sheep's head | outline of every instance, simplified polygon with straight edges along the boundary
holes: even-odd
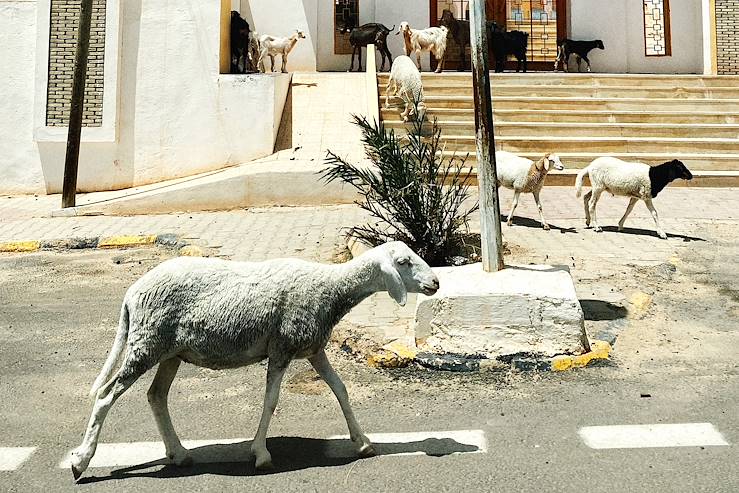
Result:
[[[561,161],[558,155],[550,153],[545,155],[542,161],[543,167],[545,171],[549,172],[553,168],[557,170],[563,170],[564,166]]]
[[[297,28],[295,36],[296,35],[298,39],[305,39],[306,37],[303,31]]]
[[[671,180],[679,179],[690,180],[694,177],[693,176],[689,169],[684,165],[684,163],[678,160],[673,160],[668,163],[670,167],[670,176]]]
[[[375,248],[372,252],[376,254],[380,267],[385,288],[393,299],[403,307],[407,301],[407,293],[421,293],[430,296],[436,293],[439,288],[439,282],[438,278],[425,261],[409,248],[404,242],[390,242]]]
[[[602,40],[596,40],[596,47],[602,50],[604,50],[604,44]]]
[[[411,29],[408,22],[406,21],[402,21],[399,26],[398,31],[396,35],[402,34],[401,33],[405,36],[406,35],[410,35],[410,31]]]

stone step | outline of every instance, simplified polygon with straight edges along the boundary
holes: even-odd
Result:
[[[682,87],[673,85],[664,87],[622,86],[587,87],[574,85],[545,86],[540,84],[518,85],[509,85],[493,86],[492,93],[494,97],[518,97],[522,98],[537,97],[616,98],[684,99],[739,99],[739,87]],[[473,96],[472,86],[457,86],[441,85],[439,86],[424,86],[424,92],[426,96]],[[384,86],[379,93],[385,94]]]
[[[690,153],[695,154],[734,154],[739,155],[739,139],[655,138],[603,137],[556,137],[506,136],[496,138],[496,147],[500,150],[504,150],[516,153],[537,152],[546,152],[569,153],[579,152],[583,149],[589,149],[601,155],[609,155],[615,153],[648,153],[657,150],[663,153],[672,154]],[[443,139],[448,149],[460,152],[475,152],[475,136],[448,136]]]
[[[537,122],[554,123],[558,122],[581,123],[628,123],[723,124],[739,124],[739,112],[734,113],[664,111],[621,111],[599,110],[590,111],[572,110],[530,110],[508,109],[504,110],[495,108],[494,113],[496,122]],[[440,121],[474,123],[474,109],[437,108],[431,110],[427,113],[430,118],[437,117]],[[389,109],[381,108],[381,113],[383,120],[393,120],[398,118],[399,112],[395,107]]]
[[[714,111],[739,112],[739,99],[670,99],[648,98],[598,98],[576,97],[493,97],[494,105],[497,109],[540,109],[557,110],[562,109],[632,111],[643,111],[651,109],[662,111],[696,111],[705,112]],[[441,108],[470,109],[474,108],[472,96],[427,96],[425,98],[426,105],[432,109]]]
[[[696,172],[714,172],[739,173],[735,171],[726,171],[736,169],[736,163],[739,159],[739,154],[710,154],[682,153],[672,154],[665,152],[617,152],[605,153],[589,150],[589,152],[557,152],[566,168],[572,170],[582,169],[595,159],[602,156],[607,155],[628,161],[642,162],[652,165],[662,164],[673,159],[678,159],[685,163],[688,168]],[[468,153],[456,152],[448,148],[441,153],[446,159],[455,156],[459,158],[466,158],[465,163],[470,166],[474,166],[477,160],[474,150]],[[537,151],[517,152],[518,155],[534,160],[541,158],[546,151]]]
[[[570,85],[596,87],[621,86],[669,87],[739,87],[739,76],[668,75],[608,74],[569,73],[551,72],[538,72],[518,73],[512,72],[501,74],[491,73],[491,82],[493,87],[507,85],[540,85],[549,86]],[[442,86],[460,86],[471,87],[472,81],[470,72],[445,71],[441,74],[426,72],[422,73],[422,79],[425,87]],[[387,82],[389,73],[379,73],[378,78],[378,83],[382,88]]]
[[[690,124],[596,123],[573,123],[505,122],[497,121],[495,126],[496,136],[510,136],[573,137],[580,136],[585,139],[592,137],[649,137],[672,138],[708,138],[739,139],[739,124]],[[442,137],[471,136],[475,135],[475,127],[474,122],[437,120],[442,129]],[[412,126],[399,120],[385,119],[385,126],[400,131],[410,130]]]

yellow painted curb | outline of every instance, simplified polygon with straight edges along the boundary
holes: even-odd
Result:
[[[583,368],[597,360],[608,360],[610,355],[611,347],[609,343],[602,341],[591,341],[591,351],[582,355],[576,356],[559,356],[554,358],[551,365],[552,371],[565,371],[574,368]]]
[[[0,242],[0,252],[7,253],[33,252],[39,250],[40,246],[40,241],[17,241],[15,242]]]
[[[134,236],[117,236],[105,238],[101,238],[98,244],[98,248],[121,248],[141,246],[154,244],[156,241],[156,235]]]
[[[384,346],[378,351],[369,355],[367,359],[369,365],[378,368],[399,368],[404,367],[411,363],[415,358],[417,354],[416,350],[396,341],[388,344]]]

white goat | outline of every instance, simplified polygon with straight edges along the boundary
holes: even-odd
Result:
[[[277,37],[269,35],[261,35],[259,38],[259,48],[260,52],[258,64],[260,72],[266,72],[264,61],[265,57],[269,56],[271,63],[271,71],[274,72],[274,60],[276,55],[281,55],[282,63],[281,72],[285,73],[287,60],[288,55],[294,47],[298,40],[306,37],[302,30],[297,30],[291,37]]]
[[[406,21],[400,23],[399,30],[396,34],[403,34],[406,55],[411,56],[415,51],[418,69],[421,70],[421,55],[422,51],[428,51],[435,56],[438,61],[436,73],[441,73],[445,62],[445,57],[447,42],[448,29],[444,26],[440,27],[431,27],[421,30],[412,29]]]
[[[496,166],[498,186],[502,186],[514,190],[514,196],[510,212],[507,221],[508,226],[512,226],[512,219],[521,193],[532,193],[536,202],[539,212],[542,225],[545,230],[551,229],[543,216],[543,211],[539,196],[547,175],[552,167],[558,170],[564,169],[559,157],[555,154],[547,154],[536,162],[505,151],[497,151],[496,156]]]
[[[410,57],[401,54],[393,61],[390,74],[386,88],[385,108],[390,108],[389,100],[391,96],[399,96],[405,104],[404,110],[401,115],[403,121],[407,123],[409,115],[414,115],[417,111],[417,119],[423,120],[426,110],[421,75]]]
[[[178,438],[170,419],[167,403],[168,390],[182,361],[213,369],[237,368],[268,359],[267,381],[263,413],[251,448],[256,457],[256,468],[271,467],[271,457],[266,447],[267,429],[276,406],[283,374],[293,358],[307,358],[338,399],[354,443],[360,456],[374,455],[374,449],[354,417],[345,387],[327,359],[324,349],[336,323],[357,304],[376,291],[387,291],[396,302],[404,306],[409,292],[433,295],[439,288],[438,278],[424,261],[402,242],[393,242],[375,248],[345,264],[325,265],[290,259],[251,263],[202,258],[179,258],[167,261],[147,273],[129,288],[124,298],[118,331],[112,349],[91,391],[96,400],[82,444],[71,455],[71,469],[76,479],[84,472],[95,452],[104,419],[114,402],[140,377],[159,362],[159,367],[148,393],[148,398],[169,459],[178,465],[191,464],[192,460]],[[123,362],[117,372],[114,367],[120,357]]]
[[[644,201],[655,222],[659,237],[663,239],[668,238],[660,224],[658,214],[652,202],[652,198],[656,197],[669,183],[679,178],[691,180],[693,175],[680,160],[673,160],[657,166],[651,167],[647,164],[636,162],[626,162],[613,157],[602,157],[596,159],[589,165],[578,173],[576,180],[576,191],[577,197],[581,196],[584,176],[589,174],[592,188],[584,197],[584,205],[586,217],[586,226],[590,226],[591,222],[596,232],[601,232],[602,228],[598,224],[596,214],[596,206],[602,192],[607,191],[614,195],[630,197],[630,202],[625,213],[619,223],[618,229],[622,232],[625,221],[639,199]]]

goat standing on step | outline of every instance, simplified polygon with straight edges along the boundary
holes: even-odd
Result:
[[[563,63],[564,72],[568,72],[568,61],[571,55],[575,53],[579,73],[581,69],[581,61],[585,60],[587,64],[587,72],[591,72],[591,65],[587,55],[591,51],[596,48],[604,50],[604,45],[602,40],[580,41],[566,39],[558,41],[558,54],[554,66],[554,71],[556,72],[560,63]]]
[[[507,226],[512,226],[512,219],[521,193],[532,193],[538,208],[543,229],[548,231],[550,228],[543,215],[543,210],[539,196],[547,175],[552,168],[559,170],[564,169],[559,157],[555,154],[547,154],[536,162],[505,151],[497,151],[496,155],[497,185],[514,190],[514,196],[510,212],[507,221]]]
[[[421,71],[421,52],[428,51],[438,60],[438,64],[435,73],[442,73],[445,62],[445,56],[447,44],[448,29],[444,26],[440,27],[431,27],[424,29],[412,29],[407,21],[402,21],[399,27],[399,31],[395,35],[403,34],[406,55],[410,57],[412,53],[416,53],[417,67]]]
[[[281,55],[282,63],[281,72],[286,73],[287,57],[294,47],[298,40],[306,38],[302,30],[297,30],[291,37],[277,37],[269,35],[260,35],[259,42],[260,54],[258,64],[260,72],[266,72],[265,62],[264,61],[265,57],[269,56],[271,63],[271,71],[274,72],[274,60],[276,55]]]
[[[352,442],[360,456],[374,455],[373,447],[355,419],[345,387],[326,357],[325,347],[337,322],[355,306],[375,292],[386,291],[399,305],[405,305],[408,293],[422,293],[431,296],[440,288],[438,278],[426,263],[401,241],[379,246],[344,264],[324,265],[293,259],[281,259],[262,262],[235,262],[218,259],[182,257],[166,261],[144,275],[130,287],[124,298],[117,335],[106,362],[91,391],[95,403],[82,444],[71,453],[71,469],[76,480],[86,470],[95,452],[103,422],[112,405],[134,382],[155,365],[160,364],[147,396],[165,447],[167,458],[179,466],[193,463],[188,450],[183,447],[172,424],[167,404],[168,392],[182,361],[212,369],[238,368],[268,359],[266,389],[262,416],[251,447],[258,469],[271,468],[272,460],[266,445],[268,426],[277,404],[282,379],[292,359],[306,358],[335,394],[346,420]]]
[[[576,191],[577,197],[581,196],[584,176],[589,175],[592,188],[584,197],[584,205],[586,217],[586,226],[593,225],[595,232],[603,231],[597,222],[596,207],[602,191],[617,195],[630,197],[630,202],[625,213],[619,222],[618,231],[622,231],[625,222],[638,200],[643,200],[654,219],[659,237],[663,239],[668,238],[660,224],[658,215],[652,201],[668,184],[677,179],[692,180],[692,174],[680,160],[673,160],[654,167],[638,162],[626,162],[613,157],[602,157],[595,160],[577,175],[576,184]]]
[[[353,71],[355,56],[358,56],[358,71],[362,71],[362,48],[366,48],[370,44],[374,44],[381,55],[381,71],[385,69],[385,63],[392,64],[392,55],[387,46],[387,37],[390,32],[395,29],[395,25],[389,29],[385,25],[378,23],[368,23],[351,30],[349,40],[353,48],[351,62],[349,71]]]

